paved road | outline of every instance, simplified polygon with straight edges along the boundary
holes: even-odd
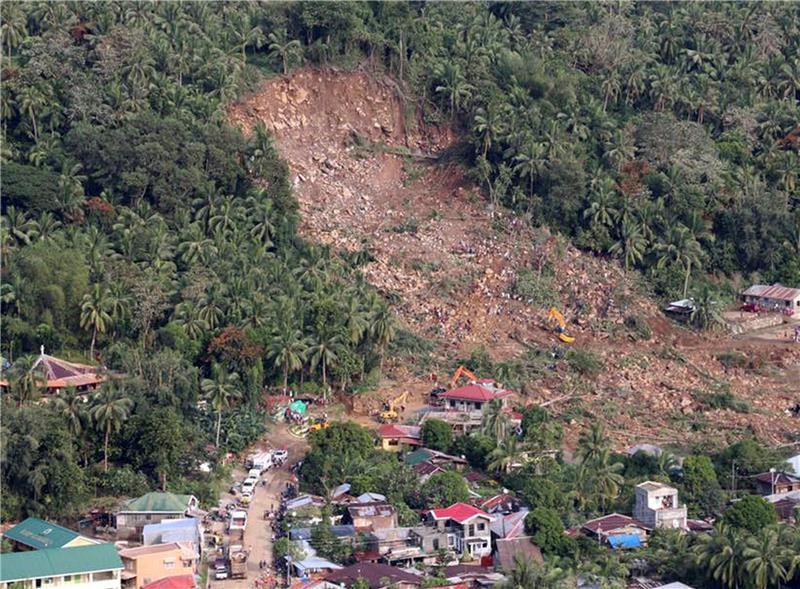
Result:
[[[266,572],[259,569],[259,562],[263,560],[272,565],[272,532],[268,522],[262,520],[263,513],[271,507],[279,507],[281,493],[292,476],[290,466],[301,459],[307,447],[305,440],[295,438],[290,435],[283,424],[278,424],[261,446],[286,447],[289,453],[289,459],[283,467],[267,471],[261,478],[267,482],[265,486],[258,486],[248,511],[248,524],[245,531],[244,544],[249,551],[247,566],[248,573],[246,579],[229,579],[221,581],[211,580],[210,585],[211,589],[250,589],[256,586],[256,580]],[[241,480],[247,475],[243,470],[237,469],[234,474],[235,480]],[[278,586],[283,586],[282,581]]]

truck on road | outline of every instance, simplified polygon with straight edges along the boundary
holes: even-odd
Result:
[[[230,578],[234,579],[242,579],[247,577],[247,562],[248,554],[242,545],[231,545],[229,548]]]

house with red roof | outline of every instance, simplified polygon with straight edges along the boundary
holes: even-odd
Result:
[[[439,395],[439,398],[443,400],[446,410],[467,411],[482,411],[485,404],[497,399],[501,400],[504,405],[509,398],[513,396],[513,392],[497,387],[495,382],[487,379],[483,379],[469,384],[446,392]]]
[[[43,393],[56,394],[67,388],[74,388],[80,392],[87,392],[95,390],[100,384],[109,379],[104,368],[83,364],[70,362],[48,355],[44,353],[44,346],[41,346],[39,355],[32,365],[30,370],[34,377],[37,385]],[[0,382],[1,387],[8,387],[8,381],[4,379]]]
[[[195,589],[197,586],[194,575],[187,574],[170,577],[162,578],[158,580],[145,585],[144,585],[143,589]]]
[[[384,424],[379,427],[377,434],[380,441],[381,448],[385,451],[400,452],[405,446],[412,446],[416,447],[421,445],[421,427],[417,426],[390,424]]]
[[[490,524],[495,518],[476,507],[465,503],[456,503],[446,508],[429,510],[428,515],[428,520],[436,534],[431,535],[431,545],[434,538],[444,536],[446,540],[446,546],[430,547],[433,552],[442,547],[453,551],[462,557],[469,557],[476,559],[490,555],[492,551]],[[423,538],[423,549],[425,549],[425,539]]]

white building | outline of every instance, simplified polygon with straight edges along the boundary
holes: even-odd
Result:
[[[674,488],[659,482],[647,481],[635,486],[635,503],[633,515],[635,519],[652,528],[674,528],[687,529],[687,506],[680,506],[678,500],[678,491]]]
[[[11,553],[0,554],[0,589],[8,589],[12,586],[21,589],[35,589],[43,587],[63,587],[71,589],[120,589],[121,581],[122,561],[113,544],[97,544],[70,548],[57,548]]]

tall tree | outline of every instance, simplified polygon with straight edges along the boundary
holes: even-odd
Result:
[[[90,358],[94,361],[94,352],[97,334],[105,332],[108,326],[112,321],[112,317],[110,313],[110,299],[108,290],[100,284],[94,284],[91,291],[84,296],[81,306],[80,326],[85,329],[92,331],[92,337],[90,347]]]
[[[91,415],[94,423],[104,436],[104,471],[108,471],[108,449],[110,434],[119,430],[128,417],[133,404],[132,400],[125,396],[123,391],[105,384],[92,400]]]
[[[215,374],[213,379],[203,379],[201,387],[204,395],[217,415],[217,419],[215,439],[215,446],[219,449],[222,411],[230,407],[233,402],[241,396],[241,392],[238,387],[239,381],[239,377],[238,373],[229,373],[220,367],[216,367]]]

